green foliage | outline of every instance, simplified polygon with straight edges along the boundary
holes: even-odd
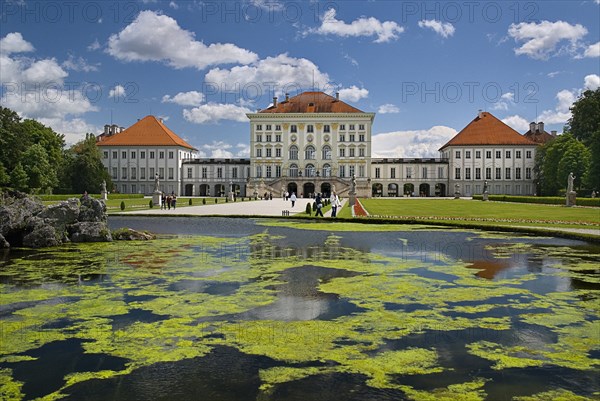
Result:
[[[229,201],[229,199],[227,196],[225,199],[226,203],[230,202]]]
[[[306,211],[305,209],[306,214],[310,216],[312,212],[312,209],[310,203],[307,203],[306,206]]]
[[[50,192],[58,183],[56,171],[49,161],[48,156],[44,148],[39,144],[33,144],[23,154],[23,168],[28,177],[28,187],[31,192],[38,193],[43,193]]]
[[[125,202],[123,201],[121,201],[120,208],[121,210],[125,210]]]
[[[312,205],[312,210],[316,212],[317,208],[317,206],[316,202],[313,202]]]
[[[61,201],[66,200],[70,198],[79,198],[82,194],[53,194],[51,195],[38,195],[38,198],[43,201]],[[132,199],[141,199],[145,196],[142,194],[124,194],[115,193],[107,195],[109,200]],[[101,194],[91,194],[89,195],[95,198],[100,198]]]
[[[589,90],[585,91],[575,103],[571,107],[572,116],[568,123],[567,130],[577,139],[589,147],[594,140],[593,134],[600,131],[600,87],[594,91]]]
[[[521,196],[499,195],[489,195],[489,201],[509,202],[522,203],[545,204],[565,205],[565,197],[533,197]],[[600,207],[600,198],[583,198],[577,197],[577,205],[582,206],[589,206]],[[474,195],[473,200],[482,200],[482,195]]]
[[[152,209],[154,205],[153,206],[153,202],[151,199],[149,202],[149,208]]]
[[[0,187],[8,185],[8,184],[10,181],[10,177],[7,172],[6,169],[3,164],[0,163]]]
[[[536,160],[538,180],[540,184],[541,194],[546,195],[554,195],[566,187],[568,174],[572,171],[577,178],[575,184],[577,188],[581,186],[581,180],[589,166],[589,151],[576,139],[571,134],[567,133],[558,137],[540,148]]]
[[[70,148],[71,157],[68,161],[66,168],[67,171],[66,176],[70,178],[70,182],[72,191],[78,193],[85,191],[99,193],[101,189],[102,181],[106,181],[108,189],[112,187],[112,182],[110,176],[102,164],[100,151],[96,145],[96,137],[92,134],[87,134],[86,139],[74,145]]]
[[[10,175],[10,183],[13,188],[20,191],[26,191],[28,188],[28,177],[20,162],[18,162],[15,167],[12,171]]]
[[[570,141],[558,165],[557,174],[558,184],[563,183],[563,187],[566,187],[569,173],[573,173],[575,177],[574,184],[574,188],[577,189],[581,188],[582,178],[588,171],[590,162],[590,152],[580,141]]]

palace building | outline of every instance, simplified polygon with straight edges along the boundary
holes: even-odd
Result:
[[[344,197],[350,192],[352,177],[356,179],[357,197],[432,196],[450,196],[458,192],[462,197],[481,193],[486,180],[489,194],[535,195],[533,172],[536,147],[555,137],[543,131],[543,123],[532,123],[527,134],[521,135],[488,112],[479,112],[476,118],[442,147],[438,158],[371,158],[372,125],[376,114],[362,111],[340,100],[338,96],[312,91],[290,97],[286,94],[282,102],[275,97],[270,107],[248,114],[250,134],[250,159],[220,159],[199,157],[198,151],[164,125],[163,121],[153,116],[146,117],[124,130],[116,126],[106,126],[97,143],[102,153],[102,160],[119,192],[148,194],[152,193],[155,174],[159,176],[161,188],[164,192],[188,196],[228,196],[231,192],[241,196],[265,195],[280,196],[286,191],[308,198],[316,193],[330,194],[333,190]]]

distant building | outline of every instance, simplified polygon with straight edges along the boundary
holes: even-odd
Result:
[[[554,131],[550,134],[544,130],[544,123],[542,122],[534,123],[536,122],[531,122],[529,131],[524,134],[524,137],[537,144],[543,145],[544,144],[555,139],[556,135],[556,131]]]

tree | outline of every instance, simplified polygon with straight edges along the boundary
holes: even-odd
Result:
[[[582,142],[589,147],[594,138],[594,133],[600,131],[600,87],[594,91],[590,90],[585,91],[571,107],[572,116],[569,120],[566,128],[574,137]]]
[[[92,134],[86,134],[86,139],[72,146],[68,155],[65,156],[67,163],[65,170],[65,176],[70,179],[71,189],[76,193],[82,193],[86,191],[90,193],[98,193],[101,191],[102,181],[106,181],[108,189],[112,187],[112,183],[111,178],[102,163],[100,151],[96,145],[96,137]]]
[[[10,177],[10,183],[13,188],[20,191],[28,191],[28,177],[20,162],[19,162],[11,172]]]
[[[0,106],[0,163],[5,167],[6,171],[12,171],[20,159],[20,155],[25,148],[25,144],[19,140],[21,128],[21,120],[17,113],[7,108]]]
[[[2,163],[0,163],[0,187],[8,185],[10,181],[10,177],[7,172],[6,169]]]
[[[566,151],[569,142],[577,140],[571,135],[566,133],[547,143],[539,150],[539,155],[536,160],[538,164],[538,177],[540,184],[541,194],[546,195],[556,195],[563,186],[558,177],[558,166],[562,157]]]
[[[28,177],[28,189],[32,192],[38,193],[39,192],[43,193],[50,192],[58,183],[55,167],[50,164],[45,149],[39,144],[33,144],[23,153],[22,160],[23,168]]]
[[[581,189],[582,179],[589,169],[590,159],[590,152],[582,143],[576,140],[574,140],[567,143],[565,147],[565,151],[561,158],[557,168],[557,183],[560,189],[562,182],[562,188],[566,188],[567,178],[571,172],[575,175],[574,188],[577,189]]]

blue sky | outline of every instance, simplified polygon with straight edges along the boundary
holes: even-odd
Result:
[[[274,0],[218,1],[139,1],[39,2],[27,0],[2,0],[0,12],[0,78],[2,86],[2,105],[16,110],[21,116],[36,119],[65,134],[69,144],[78,141],[88,132],[100,133],[103,125],[112,122],[127,127],[150,113],[164,118],[168,126],[209,157],[248,156],[249,126],[244,113],[269,106],[272,97],[314,88],[333,93],[338,90],[343,100],[365,111],[376,112],[373,142],[374,156],[436,156],[438,148],[473,119],[479,109],[488,110],[523,134],[529,121],[543,120],[547,130],[561,130],[570,115],[568,107],[585,88],[596,89],[600,84],[600,0],[527,2],[317,1],[287,2]]]

